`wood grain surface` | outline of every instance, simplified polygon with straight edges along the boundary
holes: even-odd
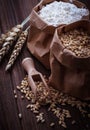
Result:
[[[18,95],[17,101],[14,97],[13,90],[15,89],[16,91],[16,86],[20,84],[21,80],[25,77],[26,73],[22,67],[21,64],[22,59],[28,56],[31,56],[30,52],[28,51],[25,44],[22,51],[19,56],[11,70],[9,72],[5,72],[5,68],[10,56],[11,52],[11,50],[9,53],[3,60],[0,64],[0,130],[64,130],[64,128],[58,125],[53,126],[55,127],[50,127],[49,125],[51,121],[55,121],[56,122],[57,120],[52,114],[47,111],[46,107],[42,107],[41,109],[45,114],[46,122],[42,124],[36,122],[35,116],[31,111],[26,109],[26,104],[27,106],[28,102],[27,100],[23,100],[23,102],[20,96],[22,95],[18,92],[17,93],[17,97]],[[40,0],[0,0],[0,34],[7,32],[7,30],[20,23],[29,15],[32,9]],[[68,130],[90,130],[90,125],[89,127],[90,121],[90,120],[86,118],[82,118],[82,117],[78,110],[74,108],[71,108],[67,106],[71,111],[72,115],[73,115],[73,119],[76,119],[77,123],[76,125],[70,125],[70,121],[71,120],[67,121],[68,126]],[[49,72],[34,58],[35,64],[38,70],[44,74],[47,74],[48,76]],[[80,0],[85,3],[90,10],[90,1],[88,0]],[[22,119],[19,119],[18,114],[21,113],[22,115]]]

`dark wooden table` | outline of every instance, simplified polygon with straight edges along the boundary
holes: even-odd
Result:
[[[24,57],[30,56],[30,54],[25,45],[24,47],[21,54],[19,56],[11,70],[12,71],[6,72],[5,71],[5,67],[7,63],[10,56],[10,54],[7,55],[4,59],[0,65],[0,130],[53,130],[51,129],[58,130],[63,130],[64,128],[62,127],[57,125],[52,128],[49,125],[49,124],[52,119],[55,120],[56,120],[56,118],[54,119],[54,116],[51,116],[49,112],[49,115],[45,107],[42,108],[42,112],[43,110],[46,114],[46,117],[47,119],[45,123],[41,124],[37,123],[35,117],[35,116],[31,111],[26,109],[27,101],[28,100],[22,100],[20,96],[21,95],[18,91],[17,93],[18,97],[17,101],[14,97],[13,90],[15,89],[16,91],[16,86],[20,84],[21,80],[25,77],[26,74],[24,70],[21,65],[21,62]],[[5,32],[15,25],[22,22],[30,13],[32,9],[39,1],[40,0],[0,0],[0,34]],[[89,120],[84,119],[81,117],[79,112],[74,109],[73,109],[71,110],[77,120],[77,125],[75,126],[69,126],[68,124],[68,130],[77,130],[75,129],[82,130],[90,130],[90,127],[88,126],[86,129],[85,124],[89,125],[90,121],[89,123]],[[48,70],[47,72],[42,65],[35,59],[37,68],[38,69],[43,73],[44,73],[48,74]],[[88,7],[90,10],[90,1],[88,0],[82,0]],[[19,113],[22,113],[22,119],[20,120],[18,116]]]

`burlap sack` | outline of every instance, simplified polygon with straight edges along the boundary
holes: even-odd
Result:
[[[43,64],[46,68],[50,68],[49,59],[50,49],[50,45],[55,31],[56,27],[52,26],[50,26],[41,19],[38,14],[38,11],[41,10],[42,6],[54,1],[56,0],[42,0],[38,5],[34,7],[31,13],[30,22],[31,27],[30,28],[29,36],[27,46],[30,51],[39,61],[43,63]],[[79,7],[82,8],[80,7],[84,7],[86,6],[82,3],[75,0],[73,2],[73,4],[74,4]],[[62,1],[69,2],[69,0],[60,0]],[[83,17],[87,19],[89,16],[85,17]]]
[[[82,58],[80,57],[75,56],[72,51],[69,50],[65,48],[64,47],[61,42],[59,36],[64,32],[66,32],[70,30],[79,28],[79,27],[87,30],[89,33],[90,35],[90,21],[80,21],[67,25],[63,27],[56,29],[54,37],[51,45],[50,52],[50,58],[51,74],[49,80],[50,85],[51,85],[55,88],[63,92],[68,93],[71,95],[78,97],[82,99],[90,99],[90,56]]]

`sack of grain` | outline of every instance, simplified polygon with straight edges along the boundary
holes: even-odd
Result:
[[[87,19],[89,18],[89,12],[86,8],[84,4],[75,0],[71,2],[68,0],[62,0],[58,1],[52,0],[42,0],[38,5],[34,7],[31,13],[30,22],[31,27],[30,28],[29,36],[27,46],[30,51],[39,61],[43,63],[43,64],[46,68],[50,68],[49,60],[50,48],[51,42],[56,28],[64,24],[69,24],[69,23],[77,21],[84,18]]]
[[[51,85],[55,88],[66,93],[68,93],[73,96],[75,96],[82,99],[90,99],[90,21],[84,20],[80,20],[82,21],[75,22],[65,26],[61,27],[60,27],[57,29],[56,29],[53,40],[51,45],[50,52],[50,58],[51,74],[49,80],[50,85]]]

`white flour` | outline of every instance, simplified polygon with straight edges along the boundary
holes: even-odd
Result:
[[[70,3],[54,1],[54,2],[51,3],[46,5],[47,6],[43,6],[43,8],[39,11],[39,15],[44,21],[50,25],[57,26],[61,24],[68,24],[79,20],[82,19],[83,16],[87,16],[89,13],[88,9],[83,8],[79,8],[75,5]]]

